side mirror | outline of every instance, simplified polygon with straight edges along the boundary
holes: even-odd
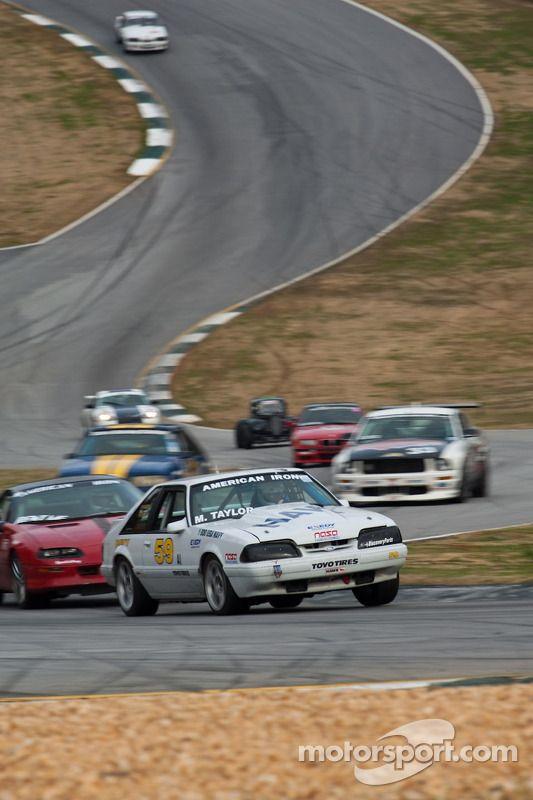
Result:
[[[350,507],[350,503],[349,502],[346,498],[342,497],[341,497],[339,498],[338,498],[341,505],[345,507]]]
[[[4,526],[4,520],[0,520],[0,533],[2,533]]]
[[[76,454],[74,453],[65,453],[63,457],[63,458],[68,459],[75,458],[76,456]]]
[[[167,527],[167,531],[170,533],[180,533],[184,531],[187,527],[187,521],[185,516],[183,518],[170,523]]]
[[[475,427],[469,427],[471,428],[466,428],[464,431],[464,436],[470,438],[479,436],[481,433],[480,429]]]

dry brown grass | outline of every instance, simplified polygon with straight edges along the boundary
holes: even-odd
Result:
[[[451,537],[437,538],[422,542],[408,541],[408,557],[406,565],[401,573],[402,585],[432,585],[515,584],[533,581],[533,524]]]
[[[57,476],[57,468],[41,468],[31,469],[21,468],[19,469],[0,469],[0,492],[15,485],[48,479]]]
[[[2,56],[0,135],[2,146],[0,153],[0,173],[2,177],[2,191],[0,195],[0,246],[33,242],[53,232],[91,210],[131,182],[126,170],[143,145],[143,126],[132,98],[123,91],[111,74],[94,63],[87,55],[59,37],[57,33],[40,27],[23,19],[9,7],[0,2],[0,45]]]
[[[110,698],[0,704],[0,800],[122,800],[129,797],[138,800],[337,800],[384,797],[393,800],[525,800],[533,795],[529,757],[533,734],[532,685],[513,685],[382,692],[278,689],[195,694],[173,693],[156,697]],[[369,787],[355,782],[352,763],[298,763],[298,746],[303,744],[342,745],[347,741],[355,745],[377,745],[379,737],[402,724],[426,718],[441,718],[450,721],[456,728],[455,746],[487,744],[516,745],[519,763],[436,763],[416,776],[387,787]],[[397,736],[390,743],[403,743]]]
[[[369,249],[322,274],[272,296],[198,345],[181,363],[173,380],[176,400],[202,416],[209,425],[231,426],[244,411],[250,396],[272,393],[286,395],[293,412],[311,400],[355,400],[367,407],[413,400],[479,400],[485,405],[475,418],[483,425],[519,426],[533,424],[533,329],[531,324],[533,301],[533,273],[531,269],[533,150],[533,15],[521,1],[455,0],[442,4],[418,0],[373,0],[369,4],[435,37],[473,68],[487,89],[496,114],[496,130],[485,156],[444,197]]]

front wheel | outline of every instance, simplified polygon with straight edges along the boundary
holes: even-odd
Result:
[[[13,555],[10,564],[11,569],[12,589],[17,605],[24,610],[46,605],[48,599],[46,595],[42,594],[37,594],[28,590],[23,566],[17,555]]]
[[[116,569],[116,589],[119,605],[126,616],[148,616],[153,615],[158,611],[159,601],[153,599],[146,591],[134,573],[130,564],[126,559],[121,559]]]
[[[211,609],[215,614],[222,615],[227,615],[246,611],[249,607],[247,601],[238,597],[231,585],[220,562],[212,555],[205,563],[203,571],[203,577],[204,589],[207,601]]]
[[[490,473],[488,464],[485,464],[481,474],[473,489],[473,496],[478,498],[487,497],[489,494],[489,483]]]
[[[352,589],[353,593],[355,597],[363,606],[370,607],[378,606],[390,603],[396,598],[399,587],[399,574],[392,580],[386,581],[371,585]]]
[[[280,596],[272,597],[269,601],[270,604],[274,609],[279,610],[296,608],[298,606],[303,602],[304,596],[302,595],[292,595],[288,596]]]
[[[250,449],[252,445],[252,437],[250,429],[248,424],[244,421],[240,421],[237,425],[236,430],[236,444],[238,448],[243,449]]]

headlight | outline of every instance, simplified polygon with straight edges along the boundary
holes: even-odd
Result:
[[[304,445],[305,446],[312,446],[316,444],[315,440],[305,439],[303,439],[299,441],[301,442],[296,442],[296,444]]]
[[[443,458],[439,458],[437,459],[436,459],[435,463],[437,470],[447,470],[451,468],[451,466],[447,460]]]
[[[117,417],[116,413],[113,408],[109,407],[102,407],[94,412],[94,420],[97,425],[100,424],[114,423],[117,422]]]
[[[158,422],[160,419],[160,412],[157,408],[150,406],[140,406],[139,409],[141,416],[143,422]]]
[[[383,546],[400,543],[402,542],[402,537],[399,528],[395,526],[381,526],[383,527],[366,529],[360,531],[357,541],[357,545],[359,549],[365,549],[373,547]]]
[[[56,547],[54,548],[41,548],[38,552],[38,557],[43,559],[52,558],[61,558],[82,557],[83,553],[80,549],[72,547]]]
[[[254,562],[300,557],[300,553],[292,542],[286,541],[279,541],[275,542],[269,542],[249,545],[244,548],[241,554],[241,561],[249,563]]]

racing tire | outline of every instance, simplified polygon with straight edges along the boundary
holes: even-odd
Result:
[[[12,591],[15,597],[16,604],[22,609],[29,609],[43,607],[47,605],[49,599],[46,594],[39,594],[34,592],[30,592],[27,588],[23,567],[17,555],[13,554],[10,561],[10,568],[12,580]]]
[[[245,599],[239,598],[233,589],[219,560],[214,556],[209,556],[205,561],[202,572],[203,578],[204,590],[208,604],[213,612],[218,615],[229,615],[244,612],[249,610],[249,604]]]
[[[490,492],[489,484],[490,478],[490,472],[488,464],[485,464],[482,474],[479,479],[476,483],[473,489],[472,494],[473,497],[480,498],[489,496]]]
[[[390,603],[396,598],[399,588],[399,574],[394,579],[375,584],[352,589],[353,593],[360,604],[366,607],[372,607],[384,605]]]
[[[452,499],[451,503],[462,503],[467,501],[471,495],[471,491],[467,481],[466,469],[463,472],[459,493]]]
[[[118,601],[122,611],[127,616],[152,616],[157,612],[159,605],[159,601],[152,598],[145,589],[135,575],[130,563],[125,558],[121,558],[118,563],[115,570],[116,590]]]
[[[278,415],[275,415],[270,418],[269,423],[269,430],[273,437],[277,439],[281,437],[283,432],[283,418]]]
[[[236,444],[238,448],[243,449],[250,449],[253,443],[250,429],[248,425],[245,421],[241,421],[237,424],[236,431]]]
[[[272,607],[277,610],[291,609],[295,608],[301,604],[304,599],[304,595],[290,595],[288,596],[281,596],[273,597],[268,601]]]

